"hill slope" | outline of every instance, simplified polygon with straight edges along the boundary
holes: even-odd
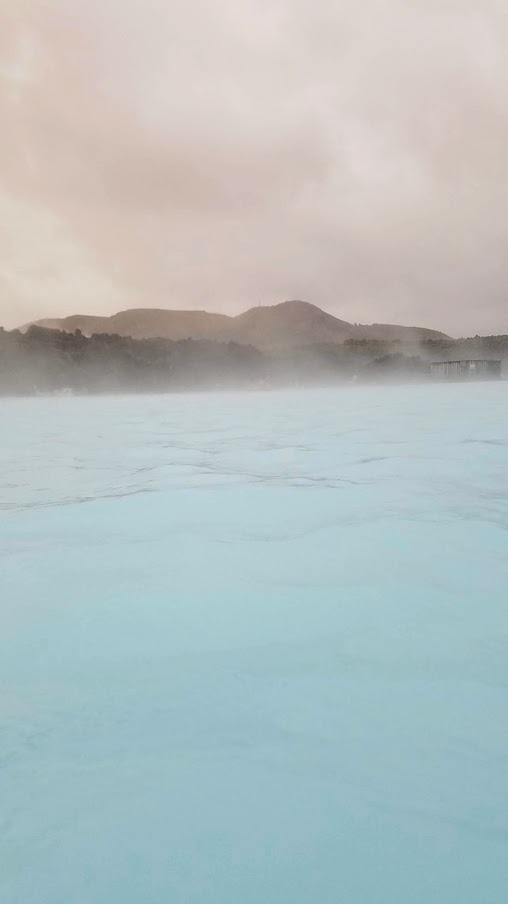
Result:
[[[114,334],[136,338],[166,338],[176,340],[188,338],[204,340],[230,341],[253,346],[264,350],[289,348],[320,343],[342,344],[349,339],[381,339],[387,341],[398,339],[414,342],[435,338],[447,338],[444,334],[434,330],[385,324],[355,325],[340,319],[307,302],[295,300],[271,306],[258,306],[236,316],[197,311],[152,309],[136,309],[120,312],[110,317],[94,317],[87,315],[74,315],[60,319],[46,319],[35,322],[38,327],[74,332],[78,329],[87,337],[95,333]],[[30,323],[20,329],[26,332]]]
[[[327,313],[312,304],[301,301],[289,301],[274,306],[253,308],[233,318],[233,336],[237,342],[241,342],[261,348],[287,347],[326,342],[341,343],[354,336],[354,326]]]

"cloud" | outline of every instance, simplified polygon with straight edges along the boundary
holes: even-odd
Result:
[[[4,137],[0,149],[0,208],[4,235],[0,253],[2,319],[11,326],[28,318],[84,311],[109,313],[124,306],[206,307],[229,312],[290,297],[304,297],[345,318],[360,321],[387,320],[432,326],[456,333],[507,331],[505,221],[508,198],[508,13],[499,0],[474,0],[466,6],[456,0],[314,0],[237,0],[143,0],[5,0],[0,10],[0,107]]]

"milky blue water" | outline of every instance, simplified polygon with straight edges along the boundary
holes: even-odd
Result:
[[[508,383],[392,388],[374,387],[324,391],[110,398],[6,400],[1,402],[0,515],[0,902],[7,904],[402,904],[502,904],[508,883]]]

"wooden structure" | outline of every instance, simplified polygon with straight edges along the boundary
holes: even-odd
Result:
[[[444,361],[431,363],[430,368],[431,377],[435,379],[452,380],[475,380],[498,379],[501,377],[501,361],[489,359],[463,359],[465,360]]]

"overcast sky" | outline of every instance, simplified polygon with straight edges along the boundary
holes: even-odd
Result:
[[[0,0],[0,321],[8,328],[38,317],[82,313],[110,313],[128,307],[205,308],[229,313],[294,297],[311,301],[345,319],[362,322],[383,321],[436,327],[458,335],[508,331],[508,3],[504,0]]]

